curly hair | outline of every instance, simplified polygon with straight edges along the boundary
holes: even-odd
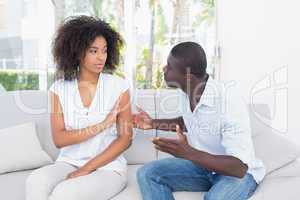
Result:
[[[106,71],[113,72],[119,64],[120,58],[120,52],[123,47],[124,42],[120,34],[113,29],[109,24],[99,18],[87,16],[74,16],[66,19],[62,25],[60,26],[54,39],[52,46],[52,50],[54,61],[57,65],[56,78],[64,78],[64,80],[72,80],[79,76],[78,69],[80,62],[85,56],[87,50],[94,41],[96,37],[100,36],[104,37],[107,43],[107,57],[104,69]]]

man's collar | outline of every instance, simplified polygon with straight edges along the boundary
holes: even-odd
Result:
[[[216,99],[215,99],[219,93],[217,85],[215,80],[214,80],[209,76],[205,85],[205,87],[200,99],[200,100],[196,106],[194,110],[196,110],[202,105],[209,106],[207,107],[212,107],[216,106]],[[189,98],[187,94],[184,91],[180,90],[185,96],[189,101]]]
[[[211,107],[215,106],[215,96],[216,96],[218,92],[217,90],[215,81],[209,76],[208,80],[207,81],[203,92],[199,102],[198,103],[196,107],[196,108],[201,105],[205,105],[209,107]]]

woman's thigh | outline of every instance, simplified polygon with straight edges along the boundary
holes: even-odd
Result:
[[[28,177],[26,181],[26,199],[29,200],[47,200],[52,191],[58,183],[62,182],[66,177],[67,175],[76,169],[75,167],[66,163],[60,162],[58,162],[51,165],[48,165],[33,171]]]
[[[77,200],[100,200],[98,199],[105,200],[111,198],[117,194],[126,186],[127,180],[126,174],[108,170],[104,170],[98,169],[90,174],[66,180],[58,184],[53,191],[48,200],[64,200],[68,199]]]

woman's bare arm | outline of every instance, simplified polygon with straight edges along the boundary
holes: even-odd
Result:
[[[117,118],[117,126],[118,138],[115,139],[106,149],[106,150],[101,153],[91,160],[85,165],[82,167],[89,170],[87,171],[92,171],[111,162],[112,161],[116,158],[130,146],[132,139],[132,118],[130,100],[129,92],[127,91],[121,95],[120,99],[120,103],[119,112]]]
[[[61,148],[68,145],[77,144],[89,139],[100,133],[105,129],[109,127],[113,124],[115,123],[116,117],[118,110],[117,104],[112,111],[105,120],[97,124],[82,129],[72,130],[66,130],[64,122],[64,116],[61,104],[60,103],[58,95],[52,92],[50,92],[51,104],[51,112],[50,119],[51,123],[52,135],[54,142],[57,148]]]

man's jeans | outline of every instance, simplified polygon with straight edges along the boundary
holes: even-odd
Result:
[[[256,190],[257,184],[252,175],[246,174],[242,179],[234,177],[221,175],[213,173],[196,165],[192,162],[187,160],[176,158],[167,158],[149,163],[138,170],[137,177],[141,192],[144,200],[175,200],[171,192],[180,191],[206,192],[203,200],[247,200],[254,192]]]

